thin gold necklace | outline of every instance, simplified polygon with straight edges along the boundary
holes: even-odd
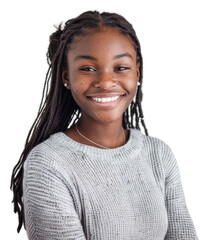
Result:
[[[110,149],[110,148],[103,146],[93,141],[86,137],[81,133],[80,132],[77,126],[77,124],[75,124],[76,130],[80,136],[81,136],[85,139],[94,144],[105,149]],[[123,128],[122,129],[124,143],[125,145],[125,134]]]

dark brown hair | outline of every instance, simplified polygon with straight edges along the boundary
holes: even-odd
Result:
[[[24,149],[17,164],[15,166],[12,173],[11,184],[11,189],[13,193],[14,213],[18,212],[19,222],[17,232],[20,232],[23,222],[25,229],[24,209],[22,200],[23,192],[23,165],[30,151],[38,144],[46,140],[51,135],[57,132],[65,130],[79,119],[80,115],[80,109],[74,100],[70,91],[69,91],[64,87],[62,79],[62,73],[63,69],[66,65],[66,54],[69,49],[71,43],[74,42],[74,38],[80,36],[87,34],[87,30],[96,29],[101,29],[101,27],[109,27],[118,29],[123,34],[129,37],[132,41],[137,54],[137,64],[139,61],[140,67],[140,75],[139,82],[141,83],[137,90],[135,98],[124,113],[122,120],[122,126],[125,128],[135,128],[140,130],[139,123],[141,123],[147,136],[148,136],[148,132],[146,128],[141,104],[143,95],[142,92],[143,70],[143,64],[140,45],[135,32],[132,26],[125,18],[118,14],[105,12],[101,13],[97,11],[87,11],[75,18],[68,20],[65,24],[63,28],[61,23],[50,37],[50,42],[47,54],[47,59],[49,66],[46,76],[42,97],[37,116],[28,134]]]

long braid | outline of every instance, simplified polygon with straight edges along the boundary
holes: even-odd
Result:
[[[100,14],[98,11],[88,11],[75,18],[71,19],[65,23],[63,28],[61,23],[50,37],[50,42],[47,54],[47,60],[49,67],[46,76],[41,100],[37,116],[29,131],[26,141],[24,149],[18,161],[13,170],[11,180],[11,185],[10,187],[13,193],[14,212],[18,214],[19,224],[16,232],[20,232],[23,222],[25,229],[24,209],[22,200],[23,192],[23,166],[26,159],[31,150],[37,145],[47,139],[51,135],[60,131],[65,131],[68,127],[77,122],[81,115],[80,109],[74,100],[70,91],[69,91],[63,86],[62,77],[62,72],[66,65],[67,64],[66,55],[70,48],[70,45],[74,42],[76,37],[82,36],[87,34],[89,29],[101,29],[103,27],[111,27],[119,29],[121,33],[129,37],[132,41],[137,54],[137,60],[140,64],[140,76],[139,81],[141,84],[138,88],[135,98],[123,115],[122,124],[124,128],[133,128],[140,129],[139,124],[139,118],[147,136],[148,134],[143,118],[144,118],[141,105],[142,97],[142,82],[143,66],[140,45],[135,32],[131,24],[121,16],[117,14],[104,12]]]

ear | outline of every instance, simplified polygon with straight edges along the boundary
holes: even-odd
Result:
[[[67,76],[69,75],[67,70],[65,68],[62,73],[62,79],[64,86],[68,89],[70,89],[69,77]]]
[[[140,63],[138,62],[136,66],[137,76],[137,90],[138,88],[138,87],[140,84],[139,80],[140,76]]]
[[[137,81],[139,81],[140,73],[140,63],[138,62],[136,66],[137,74]]]

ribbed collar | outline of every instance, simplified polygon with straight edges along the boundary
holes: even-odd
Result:
[[[49,139],[53,141],[54,141],[60,145],[65,147],[69,150],[75,152],[80,152],[84,154],[88,155],[93,158],[98,158],[98,160],[110,161],[121,160],[127,160],[129,156],[130,157],[135,156],[139,153],[142,147],[143,139],[143,135],[140,130],[134,129],[129,129],[130,132],[128,141],[122,146],[117,148],[109,149],[103,149],[83,144],[76,141],[72,139],[62,132],[54,133],[56,134],[51,135]]]

